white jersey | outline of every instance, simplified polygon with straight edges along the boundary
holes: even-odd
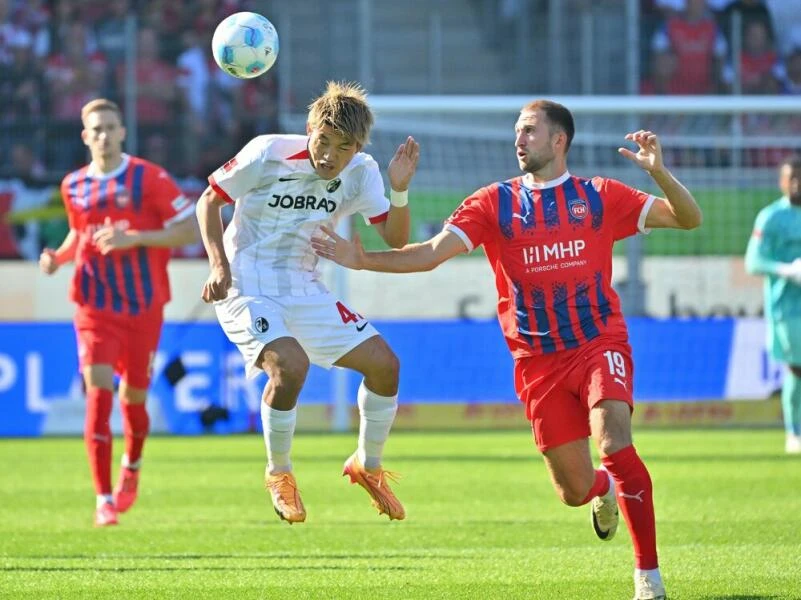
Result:
[[[233,286],[228,296],[309,296],[327,292],[317,269],[318,258],[311,247],[311,237],[320,233],[321,224],[334,228],[340,219],[359,212],[369,224],[385,220],[390,206],[378,166],[374,159],[366,153],[358,153],[335,179],[323,180],[314,172],[307,149],[308,137],[297,135],[263,135],[253,139],[232,159],[214,172],[208,179],[212,188],[226,200],[235,204],[234,217],[224,233],[224,248],[231,267]]]

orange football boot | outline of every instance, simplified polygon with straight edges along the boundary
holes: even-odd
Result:
[[[390,520],[403,520],[405,516],[405,511],[403,506],[394,494],[388,484],[388,480],[397,482],[399,478],[397,474],[381,469],[366,469],[361,463],[355,453],[344,464],[343,475],[349,476],[351,483],[357,483],[367,491],[371,497],[373,506],[377,508],[380,514],[387,514]]]
[[[289,472],[282,472],[274,475],[265,474],[265,488],[269,491],[276,514],[282,519],[291,524],[295,522],[301,522],[305,521],[306,513],[294,476]]]

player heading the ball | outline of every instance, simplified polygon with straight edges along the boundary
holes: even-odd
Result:
[[[305,135],[263,135],[255,138],[209,177],[209,185],[197,203],[197,216],[210,264],[210,274],[202,290],[203,300],[213,302],[221,327],[243,356],[249,378],[264,370],[269,377],[262,396],[261,413],[267,456],[265,482],[277,514],[290,523],[305,521],[306,513],[292,470],[290,451],[296,420],[296,402],[311,364],[352,369],[364,376],[356,397],[361,417],[357,450],[345,463],[344,473],[368,491],[377,510],[393,519],[404,519],[405,511],[388,484],[391,474],[382,468],[382,452],[397,410],[399,360],[375,328],[353,307],[333,296],[322,282],[310,239],[324,227],[335,228],[338,222],[359,213],[391,247],[401,248],[409,239],[410,224],[407,191],[419,159],[419,145],[410,137],[399,146],[387,169],[391,190],[388,200],[377,162],[364,151],[374,119],[363,89],[356,84],[329,82],[326,91],[310,104]],[[224,232],[219,210],[227,203],[234,204],[233,220]]]

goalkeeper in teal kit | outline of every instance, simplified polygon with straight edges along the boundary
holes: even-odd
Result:
[[[786,364],[788,368],[782,385],[782,404],[786,434],[786,452],[801,455],[801,156],[797,155],[786,159],[780,167],[779,184],[783,196],[761,210],[757,216],[747,250],[745,263],[748,272],[765,276],[765,317],[768,329],[768,348],[774,358]]]

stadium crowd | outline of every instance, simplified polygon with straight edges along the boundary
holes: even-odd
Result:
[[[0,100],[4,108],[0,123],[0,177],[19,175],[20,160],[11,160],[16,154],[34,154],[34,173],[62,173],[86,161],[86,151],[80,140],[80,107],[95,97],[109,97],[124,107],[130,99],[122,92],[128,76],[136,80],[135,108],[138,124],[139,153],[167,167],[178,176],[196,175],[203,178],[257,132],[277,132],[277,86],[275,71],[251,81],[236,80],[215,67],[207,50],[215,25],[228,14],[251,8],[246,0],[106,0],[0,0],[0,63],[4,73],[0,78]],[[126,16],[136,14],[139,19],[136,34],[136,65],[129,74],[126,69]]]
[[[796,0],[642,0],[644,54],[648,57],[644,62],[648,67],[641,88],[641,94],[710,94],[731,93],[754,94],[801,94],[801,3]],[[736,59],[735,47],[739,47],[739,66]],[[740,21],[739,31],[735,31],[735,24]],[[739,82],[735,75],[739,67]]]
[[[275,71],[248,82],[232,78],[217,68],[207,50],[216,24],[228,14],[253,8],[248,0],[0,0],[0,105],[0,223],[0,258],[34,258],[43,245],[57,245],[67,231],[55,183],[67,172],[86,162],[86,149],[81,140],[80,107],[93,98],[106,97],[117,101],[125,111],[127,102],[134,101],[137,120],[138,155],[168,168],[191,198],[199,196],[205,186],[205,178],[254,135],[278,131],[278,91]],[[128,15],[137,15],[135,66],[128,72],[124,55],[128,41],[126,22]],[[135,78],[135,100],[123,93],[130,78]],[[199,247],[185,250],[190,257],[200,251]]]

